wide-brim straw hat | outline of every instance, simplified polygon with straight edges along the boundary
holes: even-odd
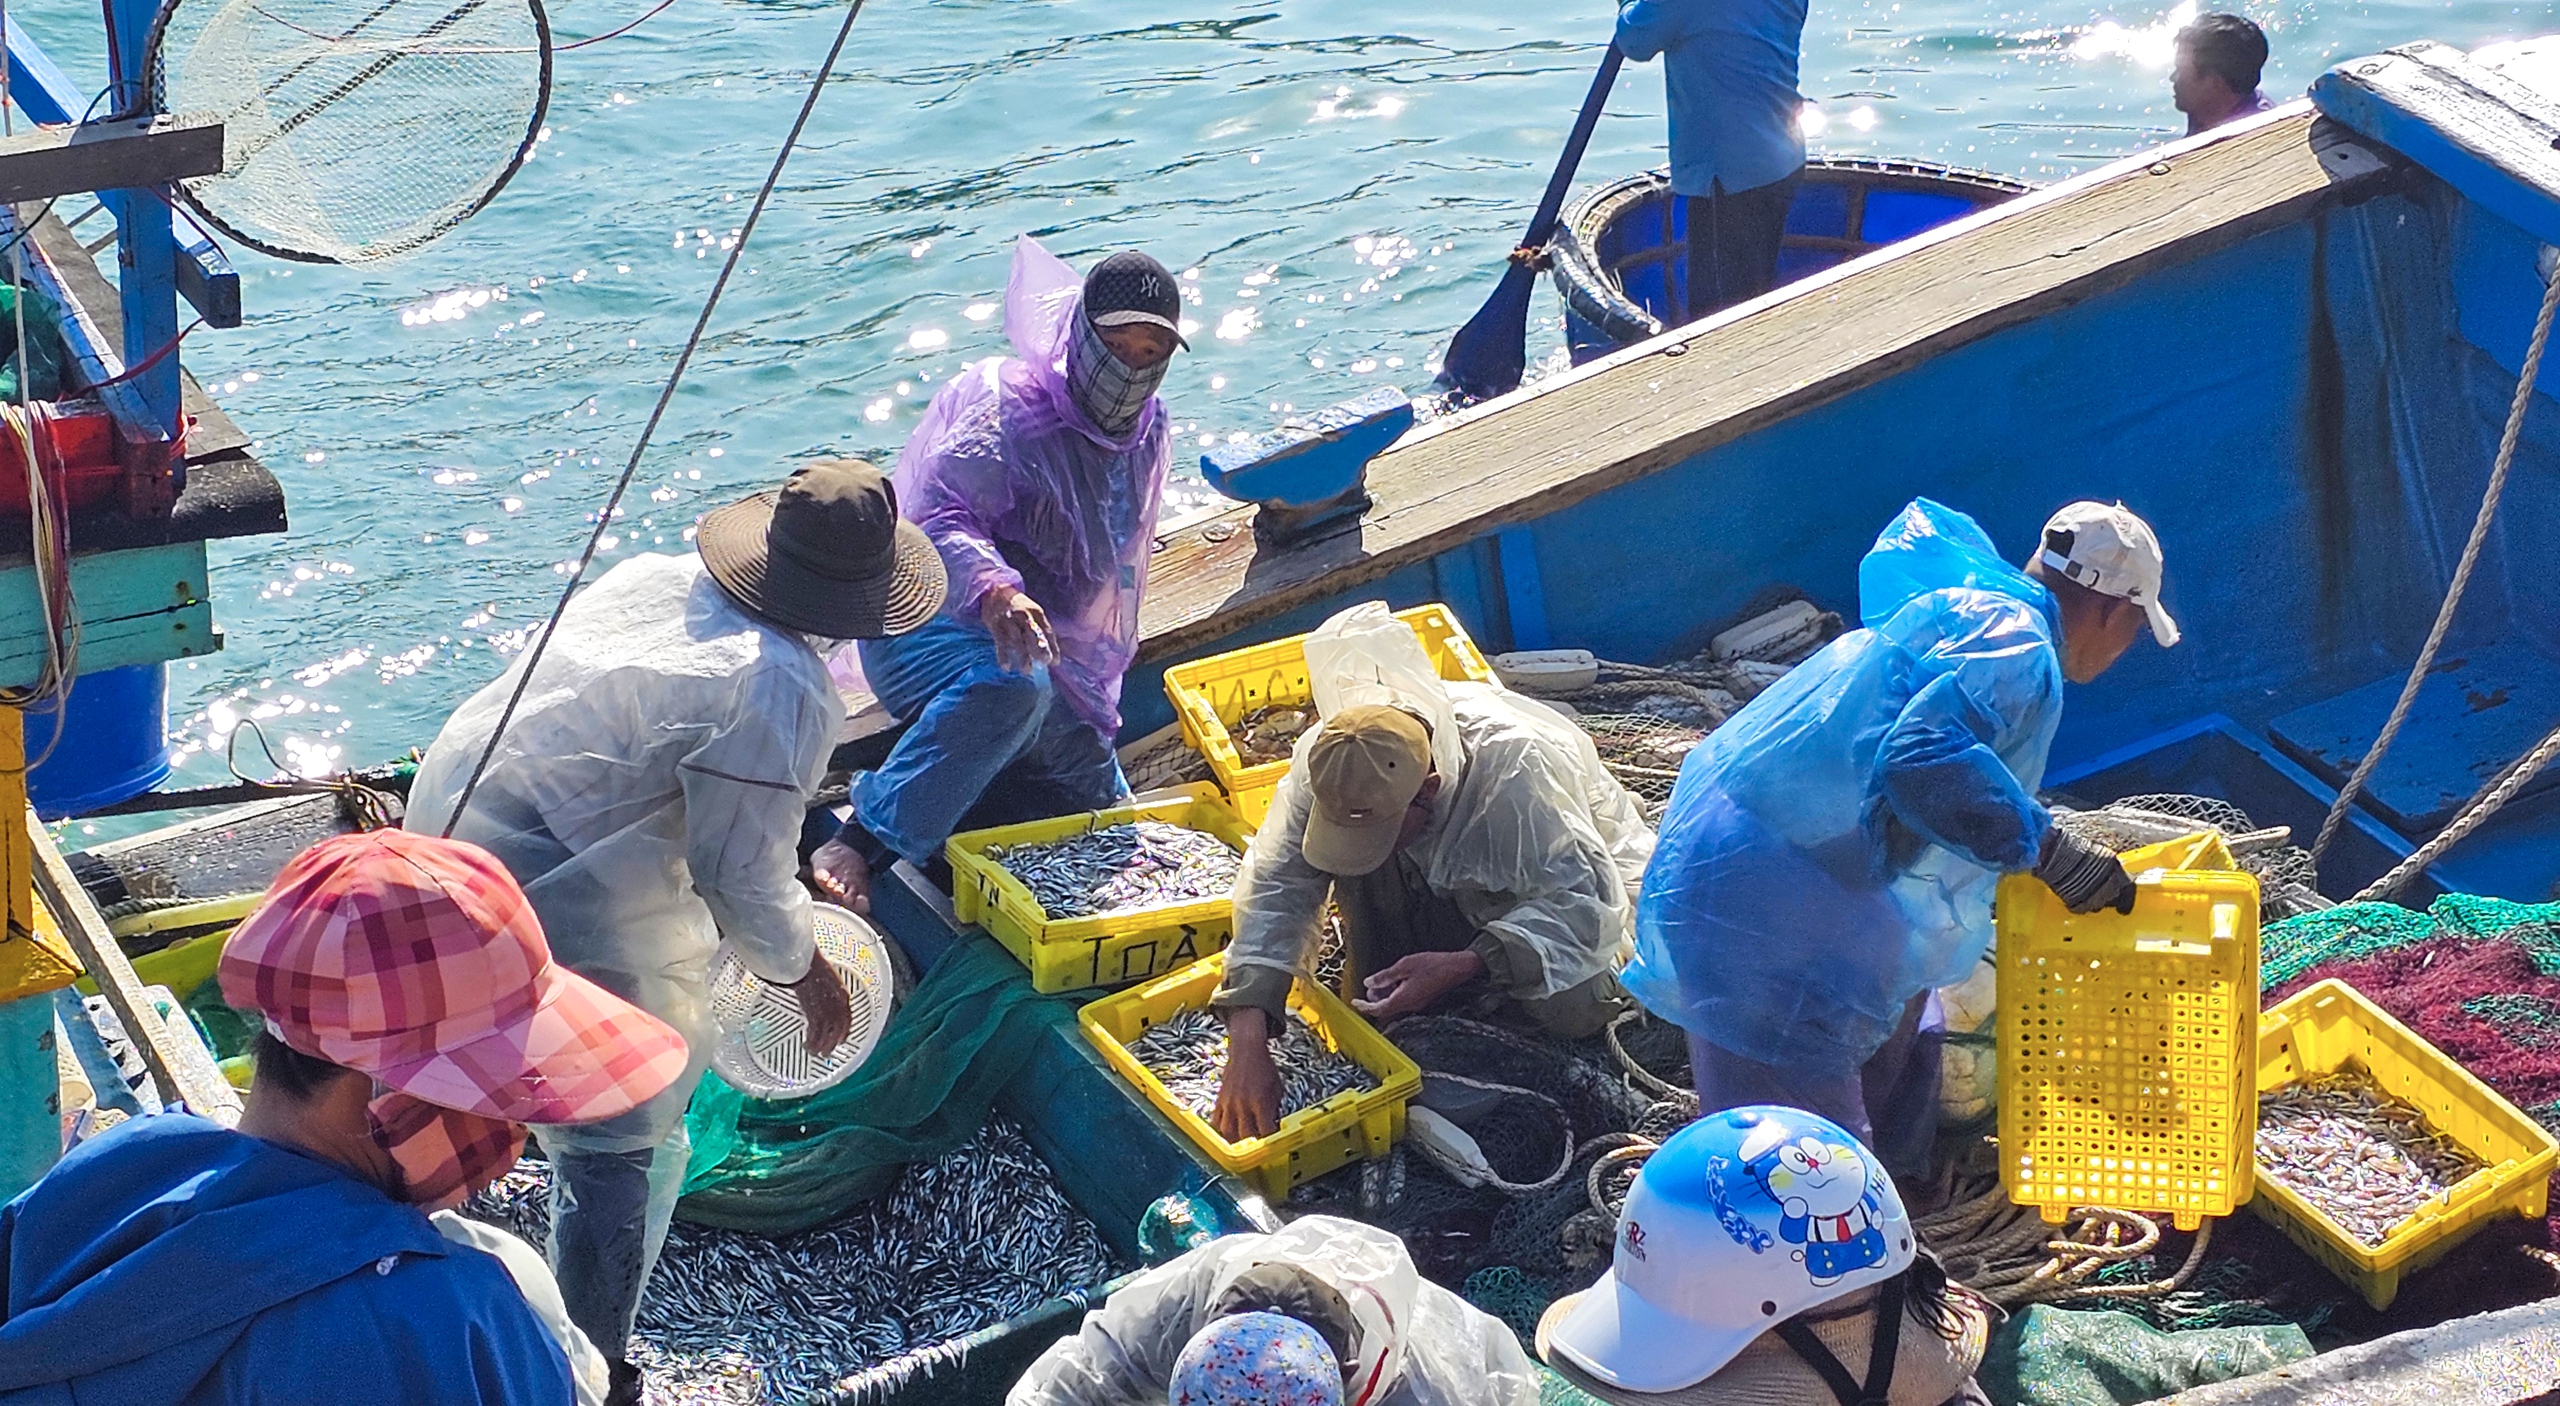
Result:
[[[747,610],[781,627],[833,639],[876,639],[905,633],[927,622],[945,602],[946,578],[939,554],[922,530],[899,517],[893,485],[870,465],[854,460],[822,460],[795,471],[778,492],[763,493],[713,511],[701,519],[696,548],[713,578]]]
[[[1775,1332],[1763,1332],[1721,1369],[1691,1386],[1665,1392],[1635,1392],[1610,1385],[1581,1370],[1560,1353],[1551,1351],[1550,1334],[1583,1296],[1574,1293],[1556,1301],[1541,1318],[1534,1340],[1539,1357],[1575,1387],[1613,1406],[1837,1406],[1836,1398],[1815,1370]],[[1889,1406],[1941,1406],[1959,1394],[1978,1367],[1986,1347],[1990,1314],[1982,1301],[1966,1291],[1950,1288],[1947,1302],[1962,1324],[1957,1340],[1950,1341],[1904,1312]],[[1869,1289],[1833,1307],[1800,1316],[1852,1376],[1863,1380],[1873,1339],[1874,1290]]]

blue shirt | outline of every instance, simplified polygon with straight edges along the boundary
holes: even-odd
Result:
[[[239,1406],[362,1402],[376,1406],[572,1406],[573,1390],[566,1358],[496,1257],[446,1240],[423,1214],[329,1164],[183,1113],[137,1118],[77,1147],[42,1180],[0,1211],[0,1406]]]
[[[1627,58],[1640,62],[1661,55],[1665,63],[1672,189],[1682,196],[1709,196],[1719,182],[1726,193],[1748,190],[1786,178],[1805,164],[1805,149],[1797,118],[1803,102],[1797,91],[1801,37],[1807,14],[1806,0],[1628,0],[1619,11],[1615,41]]]

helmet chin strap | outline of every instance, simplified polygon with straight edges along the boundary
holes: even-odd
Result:
[[[1842,1406],[1889,1406],[1909,1277],[1908,1270],[1883,1282],[1874,1306],[1874,1327],[1863,1386],[1799,1316],[1777,1324],[1775,1331],[1823,1380]]]

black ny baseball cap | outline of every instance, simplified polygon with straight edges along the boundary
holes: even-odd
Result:
[[[1094,327],[1101,328],[1142,323],[1159,326],[1173,333],[1181,348],[1190,350],[1180,328],[1181,296],[1175,277],[1156,259],[1140,251],[1129,250],[1110,255],[1095,265],[1086,278],[1083,290],[1083,309]]]

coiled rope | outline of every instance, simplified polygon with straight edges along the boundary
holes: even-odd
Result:
[[[2167,1278],[2132,1284],[2096,1281],[2096,1276],[2110,1266],[2141,1258],[2156,1249],[2162,1234],[2159,1224],[2136,1212],[2104,1207],[2074,1207],[2060,1226],[2049,1224],[2035,1210],[2012,1203],[1996,1183],[1985,1193],[1914,1222],[1923,1241],[1941,1258],[1949,1279],[2008,1309],[2041,1302],[2162,1297],[2181,1290],[2202,1264],[2212,1236],[2212,1222],[2206,1221],[2195,1234],[2183,1263]]]
[[[846,45],[865,0],[850,0],[842,23],[767,174],[729,250],[691,330],[608,498],[596,517],[595,526],[550,615],[526,652],[518,678],[440,834],[450,839],[497,750],[570,601],[609,531],[643,456],[706,331],[711,318]]]
[[[2463,551],[2426,640],[2380,733],[2339,791],[2310,849],[2315,862],[2326,853],[2351,806],[2400,733],[2446,636],[2475,569],[2509,477],[2560,301],[2560,270],[2555,270],[2547,283],[2489,480]],[[2463,834],[2487,819],[2560,745],[2560,731],[2534,750],[2543,759],[2529,770],[2520,767],[2509,775],[2514,784],[2502,784],[2454,822],[2470,821]],[[2392,893],[2422,866],[2405,862],[2359,896],[2362,900]],[[2431,859],[2449,845],[2450,826],[2422,851]]]

